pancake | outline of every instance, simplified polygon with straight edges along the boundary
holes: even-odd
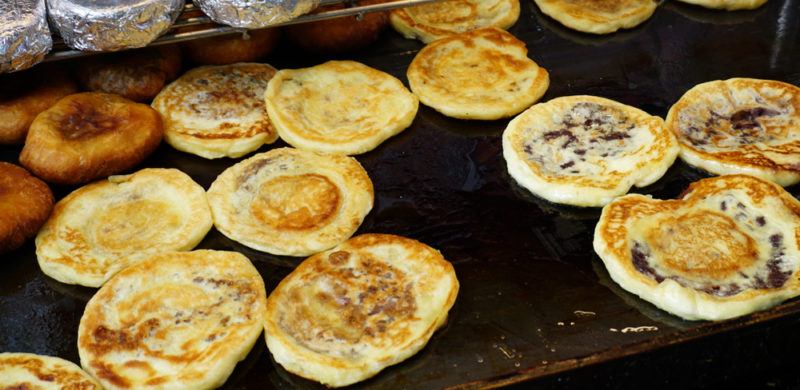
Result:
[[[21,246],[26,240],[34,235],[45,222],[52,211],[54,199],[51,191],[45,183],[33,176],[24,169],[10,163],[0,162],[0,253],[8,252]]]
[[[45,111],[38,115],[31,125],[25,144],[20,156],[20,163],[45,181],[61,184],[79,184],[125,171],[137,165],[157,147],[162,137],[162,124],[158,113],[146,105],[136,103],[116,95],[101,93],[80,93],[67,96]]]
[[[232,34],[200,39],[194,39],[182,42],[181,47],[183,53],[187,59],[196,64],[203,65],[220,65],[233,64],[241,62],[253,62],[261,60],[270,55],[275,49],[280,41],[281,33],[280,27],[256,30],[247,30],[247,34]],[[181,28],[182,32],[196,31],[210,26],[191,26]]]
[[[520,13],[520,7],[519,0],[448,0],[435,2],[418,6],[393,10],[390,14],[390,22],[394,29],[408,39],[418,39],[425,43],[429,43],[437,39],[454,34],[461,33],[484,27],[496,27],[502,29],[509,29],[517,20]]]
[[[267,64],[241,63],[240,64],[217,66],[205,66],[191,70],[163,89],[153,101],[152,107],[161,114],[164,128],[164,140],[176,149],[210,159],[225,157],[236,158],[258,149],[261,145],[276,142],[278,135],[273,128],[267,115],[263,96],[268,82],[277,71]]]
[[[289,372],[334,387],[344,386],[361,381],[373,376],[386,367],[399,363],[421,350],[435,331],[443,325],[458,293],[459,284],[452,266],[438,251],[415,240],[392,235],[366,234],[352,238],[334,249],[309,257],[283,280],[268,298],[265,331],[267,345],[275,360]]]
[[[301,256],[313,254],[330,248],[344,241],[354,233],[373,206],[374,193],[372,184],[366,172],[355,159],[343,155],[318,153],[288,148],[278,148],[265,153],[261,153],[234,165],[221,173],[208,190],[208,198],[216,228],[227,237],[253,249],[279,255]]]
[[[169,251],[191,250],[200,242],[212,226],[211,215],[204,190],[187,175],[175,169],[148,168],[126,176],[113,176],[83,187],[71,193],[57,203],[52,215],[36,236],[36,255],[42,271],[49,276],[63,283],[99,287],[118,271],[153,254]]]
[[[245,358],[262,332],[265,313],[266,295],[263,279],[247,258],[236,252],[202,250],[190,252],[172,252],[159,254],[123,270],[102,287],[87,304],[78,328],[78,350],[82,366],[108,389],[212,389],[220,386],[227,380],[237,363]]]
[[[0,75],[0,144],[23,144],[31,123],[38,114],[47,109],[65,96],[78,92],[77,84],[65,71],[43,65],[42,68],[37,67],[25,72],[4,75]]]
[[[714,9],[737,10],[754,9],[759,7],[767,2],[767,0],[677,0],[687,3]]]
[[[534,0],[543,13],[556,20],[565,26],[578,31],[595,34],[605,34],[612,33],[620,29],[632,28],[642,23],[651,17],[659,4],[654,0]]]
[[[281,70],[270,80],[265,97],[269,117],[282,139],[294,147],[313,151],[353,155],[368,152],[387,139],[399,133],[411,125],[418,108],[418,99],[405,88],[401,81],[385,73],[353,61],[330,61],[310,68]]]
[[[646,196],[634,194],[619,198],[604,208],[594,236],[594,249],[603,261],[612,279],[623,288],[664,310],[688,320],[721,320],[736,317],[767,308],[800,294],[800,253],[798,249],[800,238],[800,202],[778,185],[748,175],[730,175],[701,180],[690,185],[680,200],[656,200]]]
[[[0,389],[16,389],[23,390],[27,389],[56,390],[101,390],[102,388],[96,381],[75,364],[66,360],[55,357],[25,353],[0,353]]]
[[[450,117],[465,119],[493,120],[518,114],[541,98],[549,86],[549,76],[547,71],[539,66],[527,56],[527,49],[524,43],[503,30],[491,27],[442,38],[433,42],[419,52],[409,66],[407,74],[411,89],[419,98],[421,102]]]
[[[638,109],[607,99],[591,96],[568,96],[535,105],[512,120],[503,134],[503,152],[510,174],[519,184],[535,194],[551,202],[586,207],[597,207],[610,203],[615,197],[625,194],[632,186],[643,187],[653,183],[662,177],[675,160],[679,151],[677,143],[671,133],[663,127],[663,120]]]
[[[777,81],[737,78],[728,80],[703,83],[692,88],[670,109],[665,126],[674,133],[678,140],[681,149],[680,156],[688,164],[718,175],[742,173],[773,181],[785,187],[800,182],[800,87]]]
[[[293,46],[297,47],[306,52],[317,54],[338,54],[350,52],[366,47],[373,43],[379,38],[380,34],[388,24],[388,12],[370,12],[356,16],[350,16],[290,25],[285,27],[287,37]],[[345,9],[345,5],[341,3],[322,5],[315,9],[311,14]],[[352,2],[358,6],[364,6],[386,2],[386,0],[359,0]]]

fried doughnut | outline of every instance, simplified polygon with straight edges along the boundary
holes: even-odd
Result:
[[[29,389],[46,390],[102,390],[101,385],[75,364],[66,360],[56,357],[23,353],[0,353],[0,389],[12,390],[16,389],[23,390]]]
[[[330,19],[313,22],[290,25],[285,27],[288,39],[295,46],[307,52],[319,54],[339,54],[354,51],[368,46],[373,43],[379,38],[380,34],[388,24],[388,12],[371,12],[365,14],[360,18],[353,16]],[[311,14],[327,11],[331,11],[345,8],[343,3],[321,6],[314,10]],[[358,6],[362,6],[381,3],[386,0],[362,0],[356,2]]]
[[[35,235],[39,228],[44,224],[51,212],[54,200],[52,192],[45,183],[29,174],[25,169],[9,163],[0,162],[0,253],[8,252],[19,247],[29,238]]]
[[[38,115],[32,124],[20,157],[20,163],[45,181],[62,184],[78,184],[124,171],[137,165],[156,148],[160,141],[163,133],[161,120],[158,113],[147,105],[136,103],[116,95],[92,92],[70,95],[58,101],[55,105]]]
[[[512,26],[518,19],[520,12],[520,5],[519,0],[447,0],[411,7],[393,10],[390,14],[390,22],[394,29],[406,38],[412,39],[416,38],[425,43],[429,43],[437,39],[454,34],[461,33],[484,27],[496,27],[505,30]]]
[[[277,28],[255,30],[248,30],[246,34],[233,34],[187,41],[180,44],[186,58],[195,64],[204,65],[223,65],[244,62],[255,62],[263,59],[273,52],[280,40],[281,29]],[[192,31],[192,28],[184,28],[185,31]]]
[[[620,29],[632,28],[644,22],[652,16],[658,5],[655,0],[534,0],[543,13],[556,20],[567,27],[582,32],[596,34],[605,34],[612,33]]]

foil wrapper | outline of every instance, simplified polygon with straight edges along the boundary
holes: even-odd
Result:
[[[313,10],[319,4],[319,0],[193,0],[194,4],[198,6],[213,20],[218,23],[240,28],[258,29],[291,20]]]
[[[66,44],[75,49],[87,51],[115,51],[130,48],[144,47],[168,30],[180,13],[184,5],[184,0],[47,0],[48,12],[52,26],[57,29]]]
[[[47,24],[45,0],[0,0],[0,73],[19,71],[30,67],[41,61],[50,50],[52,46],[52,38]]]

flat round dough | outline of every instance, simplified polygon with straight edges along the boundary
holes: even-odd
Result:
[[[394,29],[408,39],[418,39],[425,43],[429,43],[437,39],[454,34],[461,33],[484,27],[496,27],[502,29],[508,29],[518,20],[520,12],[520,5],[519,0],[446,0],[412,7],[396,9],[390,12],[390,22]]]
[[[659,4],[654,0],[534,0],[542,12],[567,27],[582,32],[596,34],[605,34],[612,33],[620,29],[632,28],[642,23],[651,17]]]
[[[87,304],[78,328],[78,350],[82,366],[108,389],[211,389],[221,386],[227,379],[237,363],[245,358],[262,332],[265,315],[266,293],[262,277],[247,258],[236,252],[199,250],[191,252],[172,252],[159,254],[123,270],[102,287]]]
[[[493,120],[515,115],[533,104],[544,95],[549,85],[549,74],[528,57],[525,44],[506,31],[493,27],[489,27],[447,37],[434,41],[419,52],[409,66],[407,74],[411,89],[419,98],[422,103],[433,108],[447,116],[463,119]]]
[[[800,87],[777,81],[739,78],[720,81],[713,81],[697,85],[684,94],[679,101],[671,107],[665,124],[677,137],[681,149],[680,156],[688,164],[718,175],[742,173],[773,181],[785,187],[800,182]]]
[[[418,98],[407,90],[401,81],[390,75],[354,61],[330,61],[310,68],[281,70],[270,80],[265,96],[269,117],[283,140],[296,148],[322,152],[353,155],[367,152],[375,148],[384,141],[409,127],[415,117],[418,107]]]
[[[147,105],[133,102],[117,95],[94,92],[72,94],[63,98],[54,105],[37,116],[31,125],[20,158],[20,163],[39,177],[49,182],[60,184],[78,184],[122,172],[133,167],[154,151],[160,142],[163,133],[161,120],[158,113]]]
[[[714,9],[723,9],[731,11],[734,10],[739,10],[754,9],[759,7],[767,2],[767,0],[677,0],[687,3]]]
[[[191,250],[200,242],[212,226],[211,214],[204,189],[180,170],[148,168],[127,176],[114,176],[83,187],[71,193],[56,204],[52,215],[36,236],[36,252],[39,265],[45,274],[64,283],[98,287],[120,270],[157,253],[172,251]]]
[[[165,141],[176,149],[210,159],[225,157],[237,158],[258,149],[261,145],[275,142],[278,137],[268,118],[263,97],[269,80],[278,72],[268,64],[240,63],[231,65],[198,67],[189,71],[163,89],[153,101],[152,107],[160,113],[163,121]]]
[[[10,163],[0,162],[0,253],[8,252],[19,247],[29,238],[33,237],[39,229],[45,223],[53,208],[54,199],[52,192],[46,184],[29,173],[23,168]]]
[[[386,367],[399,363],[421,350],[435,331],[443,325],[458,293],[459,284],[452,266],[438,251],[415,240],[392,235],[366,234],[352,238],[334,249],[309,257],[281,282],[268,298],[265,332],[267,344],[275,360],[290,372],[332,387],[344,386],[361,381],[373,376]]]
[[[280,148],[253,156],[234,165],[221,173],[208,190],[208,197],[216,228],[227,237],[251,248],[278,255],[305,256],[328,249],[348,239],[358,228],[373,206],[374,189],[367,173],[354,158],[336,154],[325,154],[289,148]]]
[[[604,208],[594,236],[594,249],[603,261],[612,279],[626,290],[666,311],[689,320],[721,320],[736,317],[767,308],[800,294],[800,202],[778,185],[748,175],[731,175],[705,179],[691,184],[680,200],[655,200],[648,196],[633,194],[619,198]]]
[[[101,385],[85,372],[77,365],[61,358],[27,353],[0,353],[0,389],[7,389],[11,390],[18,389],[23,390],[27,389],[48,390],[102,390]]]
[[[679,149],[673,135],[663,127],[663,120],[638,109],[608,99],[591,96],[568,96],[535,105],[512,120],[503,134],[503,152],[510,174],[519,184],[535,194],[551,202],[586,207],[597,207],[610,203],[615,197],[625,194],[632,186],[643,187],[653,183],[662,177],[677,157]]]

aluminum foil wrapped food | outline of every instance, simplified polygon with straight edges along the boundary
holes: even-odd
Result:
[[[46,18],[45,0],[0,0],[0,73],[18,71],[28,68],[41,61],[50,50],[52,46],[52,40]]]
[[[184,5],[184,0],[47,0],[48,11],[53,27],[57,29],[67,45],[75,49],[87,51],[114,51],[145,46],[167,31],[179,14]]]
[[[257,29],[288,21],[311,11],[319,4],[319,0],[193,0],[195,5],[197,5],[215,22],[241,28]]]

